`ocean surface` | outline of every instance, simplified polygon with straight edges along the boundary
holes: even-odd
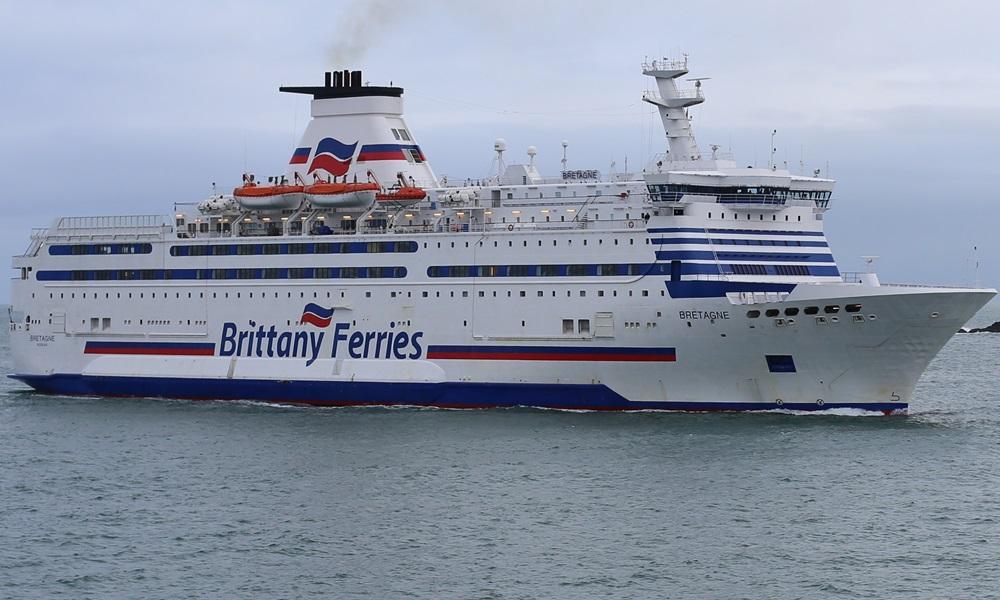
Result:
[[[1000,598],[1000,394],[997,390],[1000,334],[956,335],[926,372],[908,416],[783,414],[579,413],[523,409],[470,411],[371,408],[305,409],[239,403],[67,398],[36,394],[6,377],[0,384],[0,598],[337,598],[502,599],[567,598]],[[0,334],[0,373],[11,371],[6,327]],[[972,323],[1000,321],[1000,306],[993,302]]]

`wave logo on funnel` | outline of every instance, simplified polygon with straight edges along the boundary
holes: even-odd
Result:
[[[335,308],[326,308],[314,303],[307,303],[304,308],[302,315],[300,319],[300,324],[310,324],[320,328],[325,328],[330,325]]]
[[[310,165],[308,173],[321,169],[326,171],[334,176],[341,176],[347,173],[351,164],[358,142],[351,144],[345,144],[334,138],[324,138],[317,144],[316,153]]]

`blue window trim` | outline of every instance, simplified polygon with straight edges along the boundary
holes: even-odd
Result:
[[[214,280],[239,281],[293,279],[395,279],[406,278],[407,270],[404,266],[381,266],[379,267],[330,267],[252,268],[243,269],[231,268],[209,269],[141,269],[101,270],[53,270],[37,271],[36,276],[38,281],[151,281],[174,280]]]
[[[119,255],[150,254],[153,246],[149,243],[106,243],[104,244],[55,244],[48,247],[48,253],[53,256],[100,255]],[[100,251],[106,247],[108,252]]]
[[[427,275],[431,278],[470,278],[475,277],[488,278],[511,277],[536,278],[555,277],[577,277],[622,276],[637,277],[651,275],[669,275],[670,265],[666,263],[607,263],[602,264],[486,265],[436,265],[427,268]]]
[[[427,268],[427,276],[431,278],[490,278],[519,277],[523,278],[627,276],[671,275],[671,262],[648,263],[528,265],[436,265]],[[723,263],[681,263],[680,275],[715,274],[793,276],[840,276],[837,266],[819,266],[763,264],[738,265]],[[759,272],[737,272],[752,270]]]
[[[834,257],[829,254],[802,254],[767,252],[694,251],[656,251],[657,260],[704,260],[737,261],[794,262],[811,262],[834,263]]]
[[[687,227],[677,227],[675,228],[651,228],[646,231],[649,233],[698,233],[739,234],[762,235],[814,236],[824,237],[825,233],[821,232],[794,230],[774,230],[752,229],[703,228]]]
[[[171,246],[169,253],[173,257],[202,256],[290,255],[323,254],[397,253],[412,253],[417,251],[418,245],[416,241],[400,240],[385,241],[377,240],[362,242],[324,242],[233,244],[180,244]],[[240,252],[240,248],[249,248],[249,251]],[[371,244],[375,244],[374,249],[369,248]]]
[[[814,241],[794,239],[787,240],[752,239],[706,238],[698,238],[687,237],[683,238],[654,238],[650,239],[650,243],[658,245],[669,244],[696,244],[762,246],[793,247],[829,247],[828,243],[824,241]]]

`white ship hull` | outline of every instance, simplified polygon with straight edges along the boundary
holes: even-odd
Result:
[[[779,301],[737,305],[728,297],[671,298],[663,277],[616,278],[608,281],[468,280],[445,284],[417,275],[417,282],[202,285],[131,282],[127,284],[51,283],[32,300],[46,318],[36,325],[13,324],[11,336],[18,378],[43,391],[62,394],[239,399],[315,405],[396,404],[467,407],[527,405],[571,409],[808,410],[850,407],[884,411],[906,410],[919,375],[947,340],[993,295],[991,291],[827,283],[798,285]],[[437,262],[451,251],[422,250],[402,260],[419,273],[419,261]],[[333,310],[328,322],[301,322],[307,303]],[[476,234],[435,235],[447,248],[483,237]],[[589,232],[595,238],[643,239],[637,231]],[[769,366],[767,356],[792,357],[793,373]],[[367,346],[351,353],[350,335],[376,333]],[[103,331],[104,319],[127,323],[136,333]],[[493,235],[503,241],[534,239],[544,235],[500,232]],[[268,332],[276,328],[269,349],[267,338],[238,340],[240,332]],[[394,349],[383,333],[407,333],[407,343]],[[279,348],[281,334],[299,335],[297,348]],[[64,315],[59,314],[68,293],[80,296]],[[575,326],[586,315],[589,329],[581,334]],[[575,328],[569,334],[561,329],[567,316]],[[860,304],[862,310],[848,314],[844,307]],[[810,305],[820,309],[817,315],[802,314]],[[782,311],[778,317],[764,316],[769,308]],[[29,298],[16,298],[15,305],[30,305]],[[796,317],[785,317],[785,310],[798,308]],[[836,314],[825,314],[827,305],[840,308]]]

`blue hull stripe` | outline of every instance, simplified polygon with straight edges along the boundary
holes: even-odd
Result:
[[[795,253],[761,252],[705,251],[689,251],[684,250],[680,251],[656,251],[656,260],[706,260],[764,262],[808,262],[835,263],[834,257],[829,254],[801,254]]]
[[[138,397],[204,400],[250,400],[272,403],[321,406],[407,405],[452,408],[532,407],[563,409],[606,410],[756,411],[780,408],[773,403],[723,402],[630,402],[604,385],[571,384],[491,383],[453,382],[439,383],[400,383],[321,381],[295,381],[223,379],[88,376],[71,374],[45,376],[11,375],[43,393],[85,396]],[[786,402],[781,409],[812,411],[839,408],[853,408],[883,412],[906,410],[907,404],[875,403],[832,403],[820,406],[813,402],[803,403]]]
[[[743,239],[695,237],[685,237],[681,238],[654,238],[650,239],[650,243],[655,245],[672,244],[694,244],[705,245],[709,244],[730,246],[733,245],[793,247],[829,247],[827,242],[803,240],[775,240]]]
[[[805,231],[797,230],[773,230],[751,229],[732,229],[681,227],[674,228],[651,228],[647,229],[647,233],[706,233],[733,234],[768,235],[785,236],[817,236],[821,237],[825,235],[823,232]]]

